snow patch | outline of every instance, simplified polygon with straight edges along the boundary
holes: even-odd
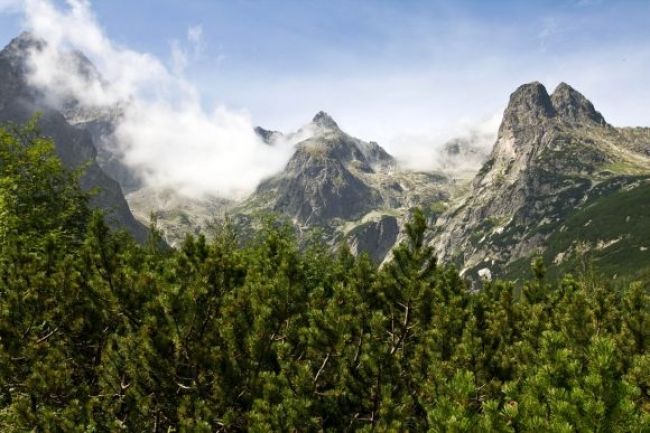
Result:
[[[492,274],[490,269],[488,268],[483,268],[478,271],[478,276],[482,279],[487,281],[491,281],[492,279]]]

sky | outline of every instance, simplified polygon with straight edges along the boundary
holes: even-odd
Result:
[[[560,0],[535,1],[305,0],[92,0],[0,0],[0,43],[5,43],[29,25],[24,5],[48,4],[65,14],[80,3],[92,17],[95,25],[116,50],[128,50],[152,58],[190,87],[206,112],[217,106],[235,113],[244,113],[252,124],[283,131],[296,130],[320,110],[328,111],[345,131],[364,139],[377,141],[398,156],[417,152],[418,146],[438,146],[441,142],[472,129],[495,131],[509,95],[520,84],[540,80],[550,91],[563,80],[585,94],[612,125],[650,125],[650,1]]]

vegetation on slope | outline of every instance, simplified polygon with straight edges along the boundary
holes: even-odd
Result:
[[[594,197],[591,201],[566,217],[545,243],[546,247],[542,256],[551,276],[558,277],[567,272],[585,272],[594,265],[600,272],[613,277],[628,280],[638,279],[650,269],[650,190],[650,181],[645,177],[639,177],[636,182],[631,182],[621,190],[603,191],[603,195]],[[507,275],[523,277],[528,258],[512,264]]]
[[[294,431],[569,432],[641,432],[650,430],[650,296],[647,280],[610,291],[607,279],[565,277],[556,284],[549,284],[539,261],[533,267],[533,276],[517,290],[511,283],[489,283],[479,292],[469,291],[455,269],[437,263],[424,241],[426,222],[418,210],[407,227],[408,239],[394,251],[394,260],[378,270],[366,257],[356,258],[343,249],[335,256],[317,243],[301,252],[286,225],[267,223],[250,242],[241,247],[236,233],[225,226],[212,242],[189,236],[178,250],[161,249],[155,233],[147,246],[140,246],[123,233],[110,233],[99,215],[88,217],[86,199],[51,153],[51,144],[32,135],[2,131],[0,143],[0,234],[0,432],[244,432]]]

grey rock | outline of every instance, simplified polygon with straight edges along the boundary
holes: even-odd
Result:
[[[339,129],[338,125],[333,119],[330,115],[323,111],[319,111],[313,118],[312,123],[318,126],[323,128],[334,129]]]
[[[373,221],[361,224],[350,231],[347,237],[348,243],[352,253],[357,254],[366,252],[375,263],[381,263],[396,243],[400,230],[399,224],[396,217],[388,216],[384,216],[378,221]]]
[[[320,112],[314,118],[313,124],[321,128],[314,136],[298,144],[294,154],[281,174],[265,181],[258,187],[256,195],[274,195],[272,210],[289,216],[302,225],[313,224],[322,224],[334,218],[355,219],[382,204],[381,193],[363,181],[355,172],[373,173],[377,164],[389,164],[394,160],[376,144],[366,143],[351,137],[339,130],[334,121],[327,114]]]
[[[265,129],[259,126],[254,128],[255,133],[263,140],[263,142],[270,145],[274,144],[274,141],[282,135],[280,132]]]
[[[601,113],[596,111],[592,103],[580,93],[566,83],[562,82],[556,88],[551,96],[551,102],[557,114],[565,121],[575,125],[584,124],[591,122],[604,127],[607,123]]]
[[[439,174],[410,172],[399,168],[394,158],[375,142],[368,142],[352,137],[341,130],[333,119],[324,112],[319,112],[308,126],[302,129],[313,131],[313,135],[297,144],[293,155],[283,171],[261,183],[255,193],[232,212],[239,215],[249,215],[261,211],[272,211],[288,218],[298,229],[298,233],[303,233],[313,228],[320,228],[325,234],[325,240],[333,245],[347,238],[357,252],[367,252],[376,262],[381,262],[398,239],[399,229],[412,206],[425,205],[430,202],[448,200],[449,178]],[[250,218],[235,218],[242,221],[250,221]]]

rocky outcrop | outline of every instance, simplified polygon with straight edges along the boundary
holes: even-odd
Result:
[[[261,138],[264,143],[272,145],[276,142],[274,141],[283,135],[279,132],[265,129],[259,126],[254,128],[255,133]]]
[[[377,263],[381,263],[391,250],[397,241],[400,230],[398,219],[392,216],[384,216],[377,221],[372,221],[365,223],[359,225],[349,232],[347,236],[347,241],[352,253],[357,254],[367,253],[372,260]]]
[[[382,197],[378,190],[363,180],[359,173],[371,173],[393,163],[393,158],[377,145],[355,139],[342,132],[332,118],[324,112],[318,112],[310,125],[316,132],[312,137],[299,143],[294,154],[288,163],[283,173],[264,182],[258,187],[256,195],[272,197],[271,210],[288,216],[301,225],[323,224],[332,219],[338,218],[348,220],[356,219],[368,212],[382,205]]]
[[[93,140],[93,144],[97,150],[96,162],[104,172],[119,183],[125,195],[138,191],[145,186],[143,179],[135,169],[127,165],[124,161],[124,153],[115,135],[121,113],[118,106],[108,110],[94,110],[82,113],[84,116],[70,116],[64,111],[65,118],[75,126],[89,132]]]
[[[626,183],[625,176],[634,172],[630,167],[637,167],[642,171],[650,168],[650,161],[626,150],[624,135],[609,125],[586,98],[574,89],[562,82],[551,96],[539,82],[522,85],[512,95],[505,111],[496,142],[488,160],[474,179],[472,189],[467,196],[438,219],[436,234],[432,241],[443,260],[454,262],[475,278],[477,269],[488,268],[494,276],[512,263],[545,248],[548,237],[572,211],[587,201],[597,186],[615,179],[618,187]],[[625,167],[622,173],[617,167]]]
[[[589,100],[566,83],[560,83],[551,96],[551,101],[554,109],[558,117],[563,121],[573,125],[582,126],[591,123],[601,126],[606,126],[607,124],[603,116],[597,111]]]

